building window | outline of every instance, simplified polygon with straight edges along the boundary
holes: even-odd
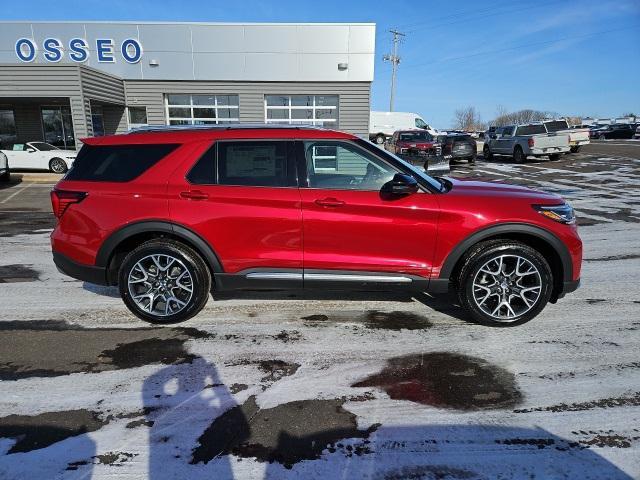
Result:
[[[145,106],[140,107],[128,107],[128,113],[129,129],[139,128],[148,125],[147,116],[147,111]]]
[[[93,136],[105,136],[104,124],[103,109],[101,105],[97,105],[91,104],[91,114],[92,120]]]
[[[14,113],[12,109],[5,109],[0,107],[0,148],[6,148],[16,142],[17,137],[16,132],[16,127],[15,122]]]
[[[338,103],[339,97],[336,95],[265,95],[265,123],[272,123],[295,124],[309,124],[319,126],[338,127]]]
[[[41,109],[41,118],[43,127],[44,141],[55,146],[65,149],[75,149],[75,138],[71,110],[69,106],[43,106]]]
[[[167,121],[169,125],[195,125],[212,124],[235,123],[239,122],[239,95],[200,95],[178,94],[168,94],[166,97],[166,109]]]

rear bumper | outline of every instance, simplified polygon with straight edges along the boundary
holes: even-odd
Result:
[[[95,284],[103,285],[107,285],[106,274],[106,269],[103,267],[91,266],[78,263],[59,253],[53,251],[53,260],[58,270],[62,273],[73,278]]]

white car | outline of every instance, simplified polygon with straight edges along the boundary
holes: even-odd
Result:
[[[77,153],[75,150],[62,150],[54,146],[44,142],[28,142],[23,144],[19,143],[14,144],[12,150],[0,150],[8,159],[8,166],[11,170],[30,169],[48,170],[52,172],[61,174],[66,172],[71,166],[76,157]]]
[[[402,130],[418,129],[427,131],[433,135],[437,135],[438,131],[434,129],[428,124],[424,120],[421,116],[415,113],[405,112],[392,112],[370,111],[370,126],[369,139],[378,144],[383,144],[387,138],[392,136],[395,131]]]
[[[7,156],[0,151],[0,182],[5,182],[9,181],[10,177],[10,172],[9,170]]]

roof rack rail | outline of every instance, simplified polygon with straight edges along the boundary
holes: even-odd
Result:
[[[262,129],[266,128],[273,129],[314,129],[323,130],[326,128],[310,124],[288,124],[266,123],[228,123],[226,124],[187,125],[149,125],[130,129],[127,133],[130,134],[138,133],[155,132],[180,131],[191,130],[219,130],[252,129]]]

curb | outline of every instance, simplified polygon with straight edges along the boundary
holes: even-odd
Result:
[[[10,182],[15,183],[29,183],[50,184],[54,184],[58,182],[63,176],[59,174],[47,173],[17,173],[11,172],[10,177]]]

